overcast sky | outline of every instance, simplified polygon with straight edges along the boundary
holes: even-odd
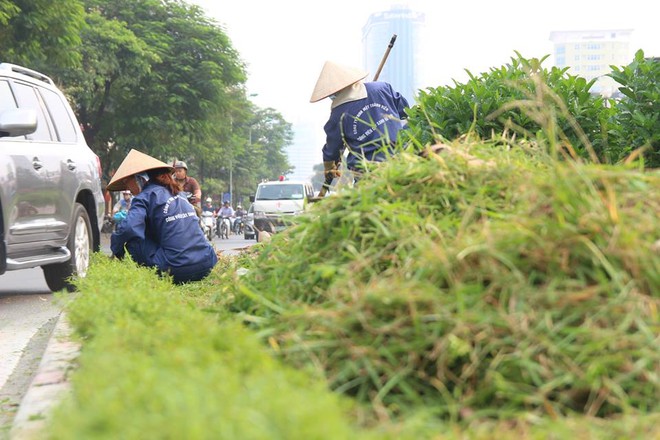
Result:
[[[423,64],[419,66],[424,88],[452,84],[451,79],[466,81],[465,68],[476,74],[507,63],[517,50],[527,59],[551,54],[552,46],[549,37],[551,31],[568,30],[632,29],[631,54],[641,47],[647,56],[660,56],[660,27],[652,0],[560,0],[546,1],[524,0],[473,0],[469,1],[415,0],[386,1],[378,0],[188,0],[203,7],[207,14],[222,26],[248,68],[248,92],[259,95],[251,99],[260,107],[271,107],[282,113],[286,120],[296,125],[316,120],[321,136],[323,125],[329,114],[329,99],[312,104],[309,99],[324,62],[329,60],[362,68],[361,32],[370,14],[390,9],[393,4],[405,5],[416,11],[425,13]],[[551,57],[543,65],[551,67]]]

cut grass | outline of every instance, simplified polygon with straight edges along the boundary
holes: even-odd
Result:
[[[658,411],[660,352],[658,313],[660,286],[660,255],[652,248],[660,233],[659,174],[623,167],[587,165],[571,162],[555,162],[540,153],[498,147],[456,144],[426,158],[401,154],[382,166],[356,188],[321,202],[302,224],[275,238],[255,258],[249,274],[238,281],[230,307],[251,322],[285,360],[300,367],[314,366],[324,374],[333,388],[371,406],[375,417],[400,416],[410,407],[423,406],[452,421],[488,417],[509,418],[528,411],[539,416],[577,414],[604,417],[636,411]],[[471,166],[468,153],[483,160],[479,166]]]

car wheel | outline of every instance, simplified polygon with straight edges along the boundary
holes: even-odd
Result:
[[[91,226],[88,214],[84,207],[80,204],[76,202],[70,231],[67,246],[71,254],[71,258],[68,262],[42,266],[46,282],[51,291],[58,291],[66,288],[69,292],[75,291],[75,287],[70,281],[70,277],[74,276],[81,277],[85,276],[90,263],[90,257],[93,250]]]

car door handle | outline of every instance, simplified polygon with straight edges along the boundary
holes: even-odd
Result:
[[[33,168],[38,171],[39,170],[43,167],[43,166],[42,162],[37,158],[39,157],[34,157],[33,160]]]
[[[67,167],[70,171],[74,171],[77,167],[74,161],[70,159],[68,159],[67,162]]]

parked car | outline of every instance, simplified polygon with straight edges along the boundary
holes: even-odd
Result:
[[[41,266],[48,286],[53,291],[64,289],[73,290],[70,277],[84,276],[88,268],[91,253],[100,249],[100,232],[103,222],[105,203],[102,191],[100,160],[87,145],[75,116],[65,97],[50,78],[43,74],[17,65],[1,63],[0,71],[0,273]]]

